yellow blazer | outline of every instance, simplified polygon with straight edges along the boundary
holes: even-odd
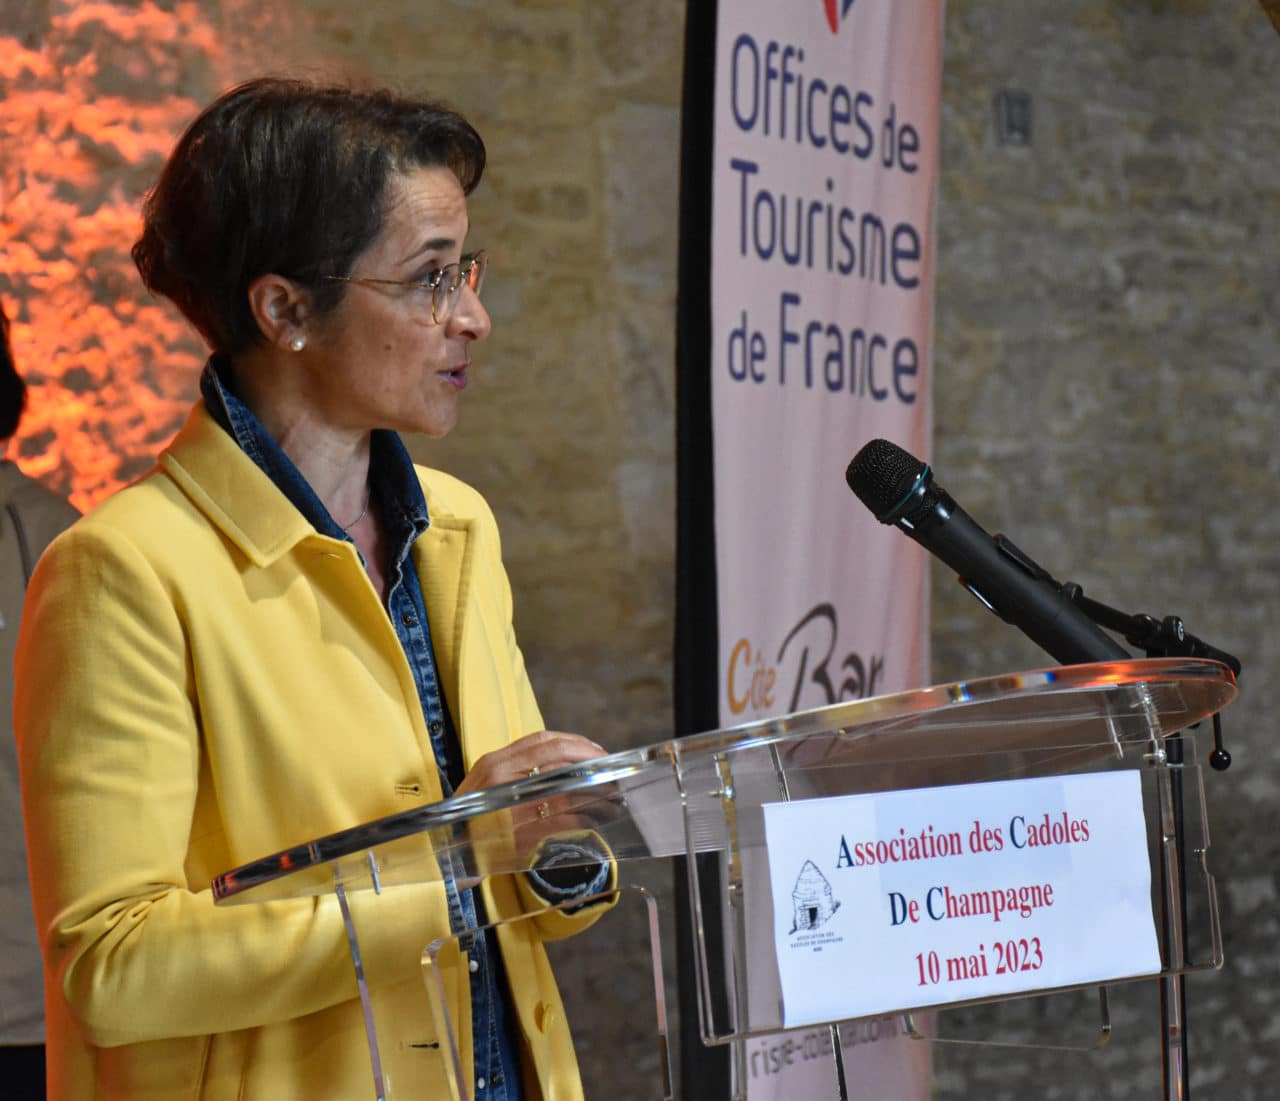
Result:
[[[353,546],[319,535],[199,404],[151,474],[106,502],[57,540],[44,555],[29,590],[19,643],[15,706],[34,901],[45,959],[51,1100],[313,1101],[373,1097],[372,1072],[339,910],[333,897],[215,907],[208,885],[215,874],[291,845],[442,797],[411,668]],[[492,514],[478,493],[447,474],[419,469],[432,523],[413,548],[444,691],[460,734],[465,764],[543,726],[512,629],[511,595]],[[449,933],[443,888],[434,884],[354,896],[366,972],[382,1012],[379,1038],[394,1097],[444,1098],[446,1079],[417,961],[425,943]],[[584,925],[561,917],[551,924],[525,921],[500,931],[532,1096],[554,1101],[581,1098],[581,1086],[561,1002],[540,940]],[[484,888],[490,914],[512,914],[528,902],[524,884],[498,877]],[[469,986],[460,980],[451,990],[452,1019],[462,1023],[464,1070],[471,1059]]]

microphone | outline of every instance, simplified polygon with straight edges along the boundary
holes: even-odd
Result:
[[[948,493],[934,482],[930,467],[890,441],[876,438],[864,446],[849,464],[845,478],[851,490],[883,524],[896,526],[958,573],[962,584],[1000,618],[1015,626],[1062,664],[1130,659],[1131,655],[1093,622],[1064,594],[1062,586],[1002,535],[991,536],[958,507]]]

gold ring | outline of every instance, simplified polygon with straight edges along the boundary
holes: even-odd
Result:
[[[535,765],[527,771],[527,777],[530,778],[536,776],[541,771],[539,767]]]
[[[544,819],[550,816],[550,809],[549,805],[546,801],[542,801],[537,804],[537,812],[540,819]]]

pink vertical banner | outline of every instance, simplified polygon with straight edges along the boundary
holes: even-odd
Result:
[[[923,458],[930,454],[933,300],[943,0],[801,0],[718,0],[711,241],[711,357],[720,723],[728,725],[922,685],[928,681],[929,594],[927,564],[921,548],[886,534],[844,485],[844,468],[866,441],[884,436]],[[750,1042],[745,1063],[750,1101],[832,1096],[833,1075],[828,1032],[819,1029]],[[929,1094],[928,1045],[908,1038],[893,1021],[849,1029],[844,1053],[861,1098],[924,1098]]]

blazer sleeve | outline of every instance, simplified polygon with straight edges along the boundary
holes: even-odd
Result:
[[[185,868],[200,766],[201,724],[189,650],[175,598],[131,541],[116,529],[80,524],[52,544],[40,561],[28,594],[16,661],[15,714],[35,911],[48,973],[92,1043],[101,1046],[233,1030],[306,1015],[357,995],[340,914],[334,898],[216,907],[206,885],[189,883]],[[361,940],[371,985],[411,973],[417,956],[410,942]],[[404,889],[402,899],[380,899],[413,913],[441,910],[423,899],[436,886]]]

